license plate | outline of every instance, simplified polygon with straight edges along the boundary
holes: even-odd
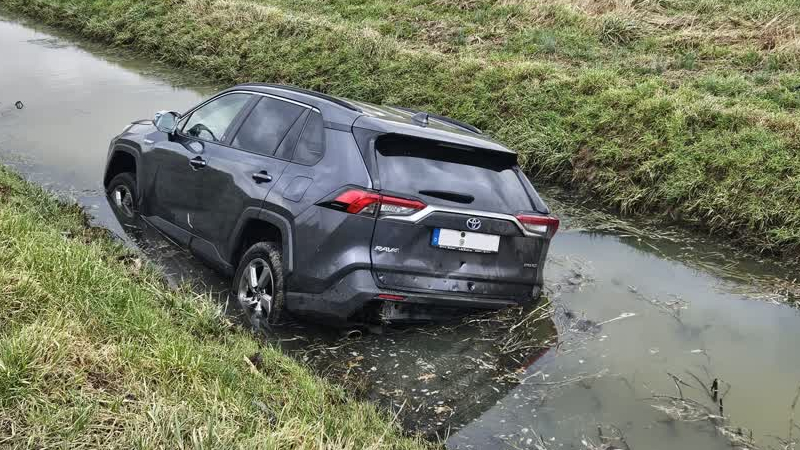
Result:
[[[468,252],[485,253],[494,253],[498,252],[500,236],[480,233],[475,233],[457,230],[436,228],[433,231],[431,243],[433,246],[443,248]]]

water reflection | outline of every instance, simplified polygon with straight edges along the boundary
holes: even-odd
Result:
[[[581,278],[569,277],[566,284],[553,280],[549,283],[559,304],[571,311],[573,316],[598,323],[626,315],[588,334],[574,327],[561,330],[561,345],[523,375],[541,382],[520,385],[478,421],[472,423],[448,442],[454,448],[517,447],[537,449],[533,429],[554,448],[574,444],[588,437],[597,442],[597,425],[618,426],[631,448],[665,449],[670,448],[730,448],[726,440],[709,420],[692,423],[676,421],[652,406],[660,403],[654,396],[679,396],[672,374],[688,381],[693,387],[683,387],[685,395],[706,404],[714,414],[717,410],[695,378],[708,387],[715,377],[733,386],[725,399],[725,412],[731,424],[750,428],[758,442],[773,442],[769,436],[785,436],[791,398],[800,380],[800,357],[792,350],[800,338],[800,320],[795,309],[761,303],[729,291],[733,284],[661,255],[670,250],[669,244],[659,248],[625,245],[626,239],[610,235],[566,231],[554,241],[549,273],[582,273]],[[679,305],[677,311],[668,305]]]

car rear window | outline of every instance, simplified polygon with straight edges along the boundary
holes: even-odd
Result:
[[[431,141],[399,136],[384,136],[376,141],[376,150],[379,176],[382,189],[402,194],[418,197],[431,204],[504,213],[533,210],[532,204],[515,170],[516,156],[478,149],[459,148],[451,147]]]

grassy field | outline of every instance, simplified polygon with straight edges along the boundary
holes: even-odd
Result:
[[[4,5],[38,20],[72,30],[93,39],[130,48],[173,65],[198,71],[219,82],[262,81],[289,83],[368,101],[418,107],[472,122],[519,151],[524,168],[537,179],[571,186],[599,203],[630,214],[651,213],[722,235],[754,249],[796,256],[800,255],[800,117],[797,113],[800,102],[800,3],[794,0],[173,0],[3,0]]]
[[[354,401],[343,391],[311,375],[308,370],[227,321],[210,299],[168,290],[155,271],[97,229],[86,228],[83,212],[76,206],[66,206],[0,167],[0,448],[205,449],[212,448],[417,449],[428,445],[402,436],[398,427],[372,405]],[[262,357],[253,364],[249,358],[258,352]]]

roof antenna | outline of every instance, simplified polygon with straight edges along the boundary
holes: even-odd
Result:
[[[429,121],[428,120],[429,115],[427,113],[423,112],[418,112],[412,116],[412,120],[421,126],[425,127],[427,126]]]

